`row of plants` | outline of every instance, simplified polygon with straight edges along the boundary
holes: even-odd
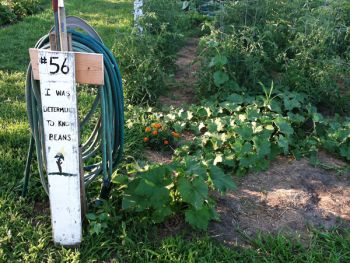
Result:
[[[142,33],[136,26],[132,33],[118,33],[116,42],[113,47],[113,51],[117,57],[122,57],[119,63],[122,71],[127,102],[132,104],[155,103],[156,99],[166,88],[166,83],[170,81],[175,67],[176,51],[180,49],[184,43],[185,37],[192,26],[200,23],[202,18],[194,12],[184,13],[181,9],[181,1],[151,0],[144,2],[143,11],[144,15],[140,19],[138,23],[142,28]]]
[[[225,1],[224,13],[216,16],[216,21],[206,23],[211,33],[201,39],[202,66],[199,78],[199,95],[207,98],[198,105],[192,105],[186,111],[182,109],[170,109],[167,113],[135,106],[128,109],[132,112],[127,121],[129,132],[139,131],[139,142],[158,151],[173,151],[173,158],[170,164],[151,164],[147,162],[131,162],[124,167],[123,176],[115,176],[114,182],[122,199],[122,209],[143,214],[155,222],[162,222],[172,215],[182,215],[191,226],[200,229],[206,229],[210,220],[219,220],[215,207],[215,200],[210,193],[215,190],[223,194],[235,188],[234,177],[268,169],[271,161],[280,155],[290,155],[297,159],[308,156],[315,160],[320,149],[324,149],[350,161],[350,119],[336,115],[333,119],[324,117],[315,106],[338,106],[333,110],[344,114],[346,102],[342,85],[347,85],[349,69],[348,60],[349,56],[348,15],[346,11],[350,6],[342,1],[325,5],[323,1],[269,1],[247,1]],[[184,133],[190,133],[193,138],[189,142],[180,136]],[[161,30],[156,32],[165,40]],[[158,86],[151,86],[156,92]],[[150,30],[145,23],[146,32]],[[170,55],[176,50],[169,50]]]
[[[168,112],[158,112],[154,109],[148,109],[137,107],[132,107],[133,115],[139,117],[128,119],[127,126],[131,129],[146,129],[140,133],[140,142],[150,139],[145,142],[148,147],[166,151],[175,150],[171,164],[156,165],[142,162],[131,165],[125,171],[124,176],[115,176],[114,181],[122,198],[122,208],[129,211],[146,213],[155,222],[162,222],[172,215],[183,215],[186,221],[192,226],[199,229],[206,229],[210,220],[219,219],[215,210],[215,200],[209,193],[214,190],[222,193],[235,188],[233,177],[268,169],[271,161],[279,155],[291,155],[298,159],[304,156],[316,158],[318,150],[322,148],[341,156],[346,160],[350,160],[350,120],[338,116],[337,119],[329,119],[318,113],[316,108],[307,102],[307,94],[295,92],[282,92],[272,85],[267,88],[261,84],[262,95],[237,94],[233,93],[224,100],[216,98],[202,101],[201,105],[192,105],[188,110],[172,109]],[[193,134],[193,139],[189,141],[180,138],[184,132]],[[178,141],[163,145],[165,141],[175,134]],[[164,133],[159,135],[159,130]]]
[[[219,93],[224,96],[233,92],[247,92],[251,94],[259,94],[260,90],[257,84],[260,80],[267,86],[272,79],[276,85],[288,90],[302,92],[308,96],[308,100],[324,111],[331,113],[344,113],[348,112],[349,91],[348,93],[350,66],[349,62],[350,54],[350,2],[345,0],[333,1],[313,0],[309,1],[265,0],[259,1],[245,0],[241,1],[226,1],[222,12],[216,16],[216,23],[208,24],[212,33],[202,40],[203,59],[201,76],[200,95],[205,96]]]
[[[42,1],[38,0],[1,0],[0,3],[0,26],[3,25],[14,23],[22,19],[27,16],[37,13],[42,10]]]

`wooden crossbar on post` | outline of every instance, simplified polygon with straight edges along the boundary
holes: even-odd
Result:
[[[104,85],[104,73],[103,54],[85,53],[74,52],[75,58],[76,82],[81,84]],[[39,49],[30,48],[29,51],[32,67],[33,76],[35,80],[40,80],[38,55]]]

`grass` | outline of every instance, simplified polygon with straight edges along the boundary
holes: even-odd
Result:
[[[92,201],[89,210],[98,215],[104,214],[108,215],[85,227],[84,240],[80,248],[70,249],[54,246],[51,235],[51,226],[48,205],[48,199],[41,187],[35,167],[33,169],[33,177],[31,181],[29,196],[25,199],[19,197],[22,177],[30,134],[26,114],[24,91],[25,72],[29,60],[28,51],[42,35],[46,34],[52,25],[52,15],[48,5],[42,13],[25,19],[17,24],[0,29],[0,112],[0,262],[202,262],[350,262],[350,232],[346,230],[337,230],[321,232],[315,230],[312,240],[307,246],[283,236],[260,236],[253,240],[248,241],[248,247],[229,248],[218,243],[206,234],[187,229],[178,236],[161,239],[157,235],[159,228],[151,223],[146,217],[120,212],[121,205],[117,190],[113,190],[113,198],[101,207],[96,207]],[[129,32],[132,24],[132,1],[109,0],[104,1],[92,0],[73,0],[66,3],[69,15],[76,15],[85,19],[94,27],[104,40],[106,45],[111,48],[117,40],[116,31]],[[139,137],[134,130],[126,135],[127,155],[137,156],[142,149],[132,138]],[[95,196],[100,182],[96,182],[89,189],[88,196]],[[91,232],[92,226],[106,223],[98,235]],[[118,59],[122,59],[122,54],[116,54]]]

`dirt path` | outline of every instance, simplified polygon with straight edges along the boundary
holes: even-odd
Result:
[[[175,83],[171,85],[167,94],[167,96],[160,96],[159,100],[158,100],[161,105],[168,107],[172,106],[177,108],[184,107],[196,102],[195,89],[195,85],[197,81],[196,77],[196,73],[199,67],[199,63],[197,61],[197,51],[199,39],[195,38],[190,38],[187,42],[185,46],[178,52],[178,57],[176,63],[176,70],[174,78]],[[172,153],[153,151],[155,150],[146,150],[145,155],[150,162],[163,164],[166,163],[170,163],[172,159]]]
[[[174,79],[175,81],[174,85],[169,87],[169,91],[167,96],[161,96],[159,99],[160,104],[167,106],[181,107],[185,107],[195,102],[195,90],[194,88],[197,81],[195,73],[198,69],[199,65],[196,61],[197,57],[197,51],[199,39],[195,38],[190,38],[187,43],[178,53],[178,58],[176,62],[176,70]]]

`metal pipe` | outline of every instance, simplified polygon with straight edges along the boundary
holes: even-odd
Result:
[[[60,50],[63,51],[68,51],[68,38],[66,21],[66,17],[64,5],[64,0],[58,0],[58,14],[59,20],[60,46]]]
[[[58,6],[58,0],[52,0],[52,7],[54,14],[55,31],[56,37],[56,45],[58,50],[60,50],[60,38],[59,23]]]

